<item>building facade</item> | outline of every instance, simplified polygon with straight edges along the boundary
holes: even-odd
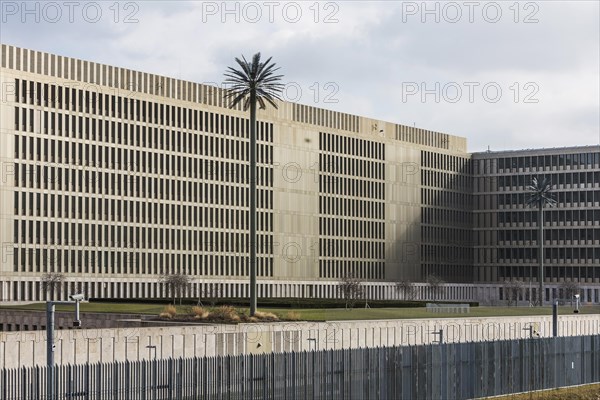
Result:
[[[2,250],[0,297],[2,301],[45,300],[41,279],[47,273],[63,273],[67,282],[60,295],[82,290],[90,297],[154,297],[167,295],[159,277],[180,272],[192,278],[189,296],[213,295],[239,297],[248,295],[248,116],[240,107],[230,108],[220,88],[2,44],[1,51],[0,160],[2,164],[0,231]],[[393,283],[402,280],[422,282],[433,274],[451,283],[441,296],[446,299],[475,299],[483,288],[494,291],[506,274],[505,264],[486,262],[481,265],[479,235],[496,226],[479,225],[479,201],[493,192],[477,193],[480,175],[475,162],[489,155],[468,155],[465,138],[289,102],[278,102],[279,108],[258,111],[258,296],[336,297],[339,280],[351,276],[364,280],[370,298],[398,297]],[[419,286],[420,295],[427,297],[426,288]]]
[[[537,290],[538,274],[538,210],[526,205],[528,194],[527,186],[531,184],[532,177],[549,178],[552,185],[552,195],[557,202],[555,206],[544,208],[544,281],[550,284],[544,294],[546,300],[561,296],[557,291],[564,282],[575,282],[582,287],[590,286],[589,298],[595,302],[600,301],[592,287],[600,283],[600,146],[584,146],[580,147],[480,153],[473,154],[475,209],[474,213],[475,229],[475,280],[486,282],[518,280],[528,284],[532,281],[533,293]]]

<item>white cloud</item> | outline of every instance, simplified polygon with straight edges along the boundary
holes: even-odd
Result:
[[[110,3],[103,3],[103,18],[94,24],[80,18],[72,23],[21,22],[15,17],[0,25],[1,39],[6,43],[203,82],[220,82],[226,66],[231,65],[235,56],[252,54],[257,51],[273,56],[288,80],[302,88],[301,102],[365,116],[424,127],[468,137],[471,150],[536,147],[578,145],[598,143],[600,128],[599,6],[597,2],[502,2],[502,18],[496,23],[488,22],[481,11],[488,3],[480,3],[470,23],[463,4],[461,21],[450,23],[448,3],[426,3],[430,10],[438,6],[440,21],[435,23],[435,15],[423,13],[422,2],[312,2],[280,3],[270,11],[265,2],[243,3],[227,2],[228,10],[239,8],[239,15],[223,13],[222,2],[158,2],[142,1],[137,10],[121,8],[117,22]],[[412,82],[428,85],[471,82],[485,83],[496,82],[503,88],[502,100],[492,104],[479,96],[474,102],[460,101],[455,104],[443,100],[436,104],[431,94],[422,102],[414,97],[402,99],[402,85]],[[523,85],[533,81],[539,89],[535,96],[540,102],[533,104],[513,101],[511,87],[517,81],[521,95],[528,93]],[[261,17],[257,22],[252,22],[252,4],[260,5]],[[126,24],[122,21],[131,11],[139,22]],[[302,9],[298,20],[293,22],[297,5]],[[522,21],[528,16],[538,22],[527,24]],[[325,102],[326,95],[339,102]],[[415,5],[420,9],[414,15],[410,12]]]

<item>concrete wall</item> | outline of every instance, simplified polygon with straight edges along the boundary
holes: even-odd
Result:
[[[25,331],[46,330],[46,311],[31,311],[11,310],[7,309],[5,310],[0,310],[0,331]],[[89,313],[80,313],[80,319],[83,325],[86,329],[93,328],[95,329],[140,326],[140,320],[142,316],[134,314]],[[74,312],[55,312],[55,329],[73,329]]]
[[[55,360],[57,364],[134,360],[158,358],[204,356],[250,353],[256,354],[272,352],[352,348],[435,343],[438,338],[433,332],[442,329],[446,342],[483,341],[522,338],[528,337],[527,328],[533,325],[542,337],[552,336],[552,316],[529,316],[524,317],[463,318],[363,321],[348,321],[313,323],[309,322],[260,324],[175,326],[170,327],[95,329],[56,331]],[[0,332],[0,368],[13,368],[24,365],[42,365],[46,363],[46,333],[42,331],[24,332]],[[559,332],[561,336],[600,334],[600,318],[596,315],[572,315],[559,317]]]

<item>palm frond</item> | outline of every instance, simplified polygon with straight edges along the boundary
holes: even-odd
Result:
[[[552,190],[552,185],[550,179],[546,177],[542,178],[541,180],[536,177],[534,177],[531,184],[527,186],[529,192],[529,196],[526,201],[526,205],[539,206],[543,207],[544,205],[553,206],[557,203],[551,192]]]
[[[261,53],[255,53],[250,63],[243,57],[234,59],[240,68],[228,67],[224,74],[225,78],[224,82],[229,85],[224,98],[232,100],[230,105],[231,109],[241,102],[245,110],[249,108],[250,104],[250,97],[254,95],[259,106],[262,109],[266,108],[266,102],[277,108],[276,100],[281,100],[281,94],[285,86],[280,82],[284,75],[276,75],[275,72],[281,69],[271,62],[271,57],[261,63]]]

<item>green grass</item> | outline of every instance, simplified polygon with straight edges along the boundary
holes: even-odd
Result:
[[[594,384],[584,386],[554,389],[529,393],[525,393],[502,396],[492,398],[495,400],[530,400],[528,399],[537,400],[596,400],[600,399],[600,384]]]
[[[353,309],[347,310],[342,308],[328,309],[307,309],[273,308],[263,307],[258,310],[272,312],[284,318],[288,312],[293,311],[297,313],[300,320],[316,321],[339,320],[362,320],[395,319],[440,318],[475,317],[514,316],[543,315],[552,315],[551,307],[472,307],[469,314],[439,313],[428,313],[425,308],[374,308],[366,309],[360,305]],[[158,315],[166,305],[134,303],[92,303],[81,303],[81,312],[88,312],[135,314],[143,314]],[[27,305],[11,306],[3,306],[2,309],[35,310],[44,311],[45,303],[36,303]],[[580,308],[581,314],[600,314],[600,306],[585,306]],[[559,307],[559,315],[570,315],[574,312],[571,307]],[[190,305],[177,306],[178,312],[184,314],[192,310]],[[57,311],[73,311],[73,306],[57,306]]]
[[[443,313],[433,313],[427,312],[425,308],[373,308],[369,309],[361,308],[357,308],[349,310],[341,309],[293,309],[299,314],[300,320],[320,321],[333,320],[366,320],[389,319],[443,318],[474,317],[515,316],[542,315],[551,315],[552,311],[550,307],[539,308],[529,307],[472,307],[469,314]],[[580,308],[580,314],[600,314],[600,306],[589,306]],[[291,309],[273,308],[261,308],[261,310],[269,311],[284,316]],[[572,308],[568,307],[559,307],[559,315],[568,315],[573,314]]]

